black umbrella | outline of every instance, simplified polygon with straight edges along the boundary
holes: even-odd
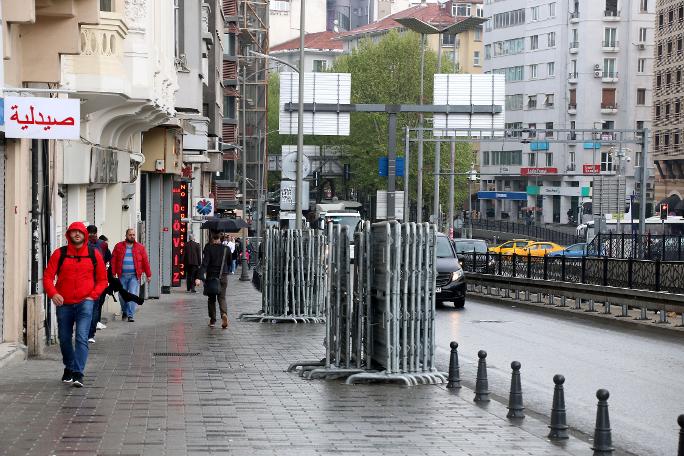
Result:
[[[247,228],[248,226],[242,219],[220,218],[214,218],[206,221],[202,224],[201,228],[221,232],[237,232],[244,228]]]

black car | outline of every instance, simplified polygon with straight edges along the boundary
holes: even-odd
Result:
[[[452,302],[456,308],[464,307],[466,295],[466,283],[464,273],[458,260],[455,250],[451,241],[444,234],[438,233],[437,237],[436,252],[437,259],[436,264],[437,275],[436,284],[436,299],[438,303],[448,301]]]
[[[457,238],[452,241],[454,245],[458,259],[465,270],[473,272],[484,272],[487,267],[487,258],[486,254],[488,250],[487,244],[484,240],[478,239]],[[494,262],[494,258],[493,256],[489,259],[491,267]],[[474,262],[475,266],[473,269],[473,260]]]

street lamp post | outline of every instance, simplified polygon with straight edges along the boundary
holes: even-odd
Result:
[[[305,70],[304,66],[305,32],[305,0],[301,0],[300,19],[300,39],[299,60],[298,91],[298,129],[297,152],[296,180],[295,193],[295,205],[296,229],[302,230],[302,217],[303,209],[302,205],[303,191],[303,162],[304,158],[303,149],[304,144],[303,133],[304,101],[304,82]]]
[[[244,65],[242,70],[242,84],[243,88],[242,93],[243,108],[242,123],[242,215],[243,219],[246,223],[247,207],[247,194],[246,190],[247,174],[247,149],[246,114],[247,97],[246,70],[246,65]],[[241,248],[242,252],[241,265],[241,274],[239,280],[242,281],[249,281],[250,279],[248,271],[248,266],[246,256],[246,239],[249,233],[249,229],[247,227],[247,234],[242,237]]]

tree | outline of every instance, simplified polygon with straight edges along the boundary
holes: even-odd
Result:
[[[412,104],[419,102],[420,86],[420,36],[412,32],[402,33],[392,31],[376,43],[366,39],[350,54],[341,57],[335,62],[330,71],[351,74],[352,85],[351,98],[353,103]],[[378,176],[378,158],[387,154],[388,127],[388,115],[383,113],[351,113],[351,134],[347,137],[306,137],[306,144],[336,144],[345,146],[347,161],[351,165],[352,177],[350,185],[363,195],[374,195],[376,190],[386,188],[386,179]],[[434,143],[424,143],[424,177],[423,182],[424,206],[431,209],[434,181],[432,171],[434,164]],[[427,104],[432,99],[433,79],[437,64],[437,54],[427,49],[425,56],[424,99]],[[466,172],[475,158],[468,144],[457,143],[456,172]],[[277,128],[277,112],[278,106],[276,86],[272,78],[269,90],[269,131]],[[406,126],[414,128],[418,125],[418,114],[399,114],[398,119],[398,142],[401,156],[403,132]],[[415,201],[417,161],[416,145],[411,150],[410,176],[411,198]],[[457,209],[466,198],[467,188],[465,176],[455,176],[457,181],[455,198]],[[449,172],[449,146],[442,144],[441,164],[443,172]],[[448,176],[443,176],[440,197],[445,212],[447,207],[448,187]],[[269,138],[269,150],[276,152],[271,146],[284,143],[278,141],[286,140],[290,144],[296,144],[296,138],[281,137],[276,139],[272,134]],[[444,58],[441,71],[445,73],[453,72],[453,65]]]

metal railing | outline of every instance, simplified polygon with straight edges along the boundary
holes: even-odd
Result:
[[[635,235],[623,233],[597,234],[587,247],[587,253],[591,256],[604,256],[623,259],[630,258],[641,258],[649,260],[684,261],[684,236],[678,235]]]
[[[494,254],[479,254],[474,252],[463,256],[462,266],[464,271],[505,277],[565,282],[640,290],[684,294],[684,262],[653,260],[639,260],[631,258],[588,257],[574,258],[545,256],[541,257]]]
[[[579,236],[546,227],[542,227],[534,224],[527,224],[516,222],[497,220],[480,219],[471,221],[473,228],[490,231],[496,231],[521,235],[522,237],[531,238],[558,243],[561,245],[569,245],[582,241]]]

